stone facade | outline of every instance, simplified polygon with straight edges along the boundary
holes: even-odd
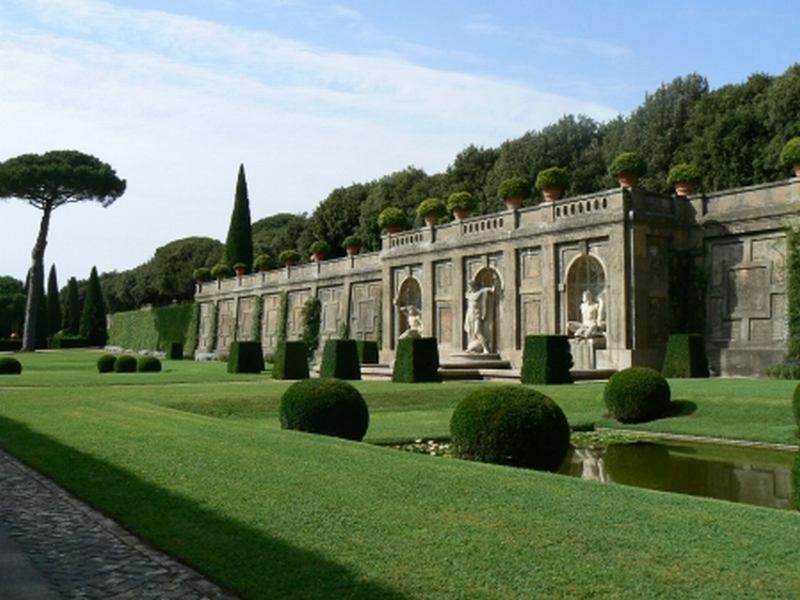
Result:
[[[601,303],[604,331],[583,349],[595,368],[622,368],[633,365],[659,367],[670,330],[670,281],[679,281],[680,274],[670,272],[670,253],[691,248],[703,249],[706,274],[706,338],[712,370],[721,374],[763,374],[767,365],[782,360],[786,338],[785,283],[785,226],[799,222],[800,179],[684,198],[656,196],[635,188],[624,191],[617,189],[385,236],[380,251],[198,285],[196,300],[202,306],[198,352],[225,352],[233,339],[250,339],[259,328],[266,353],[274,349],[281,292],[288,293],[287,338],[298,338],[302,328],[300,313],[304,301],[313,295],[322,301],[321,340],[339,336],[346,323],[352,339],[381,340],[381,360],[391,361],[399,335],[408,328],[406,307],[413,304],[421,313],[424,335],[438,338],[441,358],[466,350],[465,299],[470,280],[492,290],[485,332],[489,347],[515,366],[520,365],[524,336],[534,334],[567,334],[571,322],[580,321],[581,297],[586,290]],[[254,323],[259,297],[263,301],[260,324]]]

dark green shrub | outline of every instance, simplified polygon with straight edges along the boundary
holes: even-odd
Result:
[[[450,429],[454,455],[470,460],[552,471],[556,470],[563,460],[569,447],[570,429],[564,413],[556,403],[546,396],[532,389],[519,386],[505,385],[478,389],[467,396],[458,404],[451,418]]]
[[[668,411],[670,406],[671,394],[670,388],[665,378],[655,370],[641,367],[631,367],[615,373],[606,384],[604,391],[604,400],[610,416],[624,423],[635,423],[654,419],[664,416]]]
[[[800,137],[794,137],[785,144],[780,154],[780,159],[783,164],[788,166],[792,166],[795,164],[800,163]]]
[[[211,272],[212,276],[217,279],[222,279],[230,277],[234,274],[230,266],[224,263],[217,263],[212,267]]]
[[[672,167],[668,173],[667,182],[670,185],[681,183],[699,184],[702,180],[702,172],[696,165],[688,163],[679,163]]]
[[[286,265],[293,265],[299,262],[302,258],[299,252],[290,249],[282,251],[279,255],[279,261]]]
[[[440,198],[431,197],[423,200],[417,207],[416,212],[418,217],[422,219],[426,217],[431,216],[441,219],[448,215],[448,211],[446,205]]]
[[[322,240],[316,240],[309,246],[310,253],[314,255],[327,256],[330,251],[330,245],[326,241]]]
[[[210,269],[205,267],[194,269],[193,273],[193,277],[196,282],[206,282],[211,281],[213,277]]]
[[[157,357],[153,356],[143,356],[138,359],[137,364],[137,372],[161,372],[162,368],[161,361]]]
[[[19,351],[21,348],[21,339],[0,339],[0,351]]]
[[[545,335],[537,335],[533,336],[526,336],[523,352],[523,362],[521,372],[521,382],[525,384],[549,384],[572,383],[572,378],[570,372],[573,362],[567,336]]]
[[[555,166],[543,170],[538,173],[536,179],[535,186],[537,190],[541,191],[547,188],[559,188],[563,190],[569,186],[570,182],[570,177],[569,173],[566,169]]]
[[[467,191],[453,192],[448,198],[447,203],[447,209],[451,211],[458,210],[462,210],[471,211],[477,209],[477,201],[473,195]]]
[[[625,173],[630,173],[638,175],[645,175],[647,168],[646,162],[637,152],[623,152],[616,156],[609,167],[609,174],[614,177],[618,177]]]
[[[800,510],[800,453],[797,453],[792,472],[793,489],[792,498],[792,505],[795,510]]]
[[[800,384],[798,384],[795,389],[793,395],[792,403],[793,413],[796,423],[798,427],[798,432],[800,432]]]
[[[227,373],[259,373],[264,370],[264,364],[262,348],[260,342],[244,341],[236,341],[231,344],[229,351],[227,363]]]
[[[325,378],[333,378],[349,380],[361,380],[361,374],[357,346],[355,340],[348,340],[330,339],[325,342],[320,369],[320,377]]]
[[[705,349],[704,337],[699,334],[671,334],[668,339],[666,352],[662,369],[662,376],[669,378],[705,378],[710,377]]]
[[[274,362],[272,372],[272,378],[282,380],[307,379],[309,375],[307,356],[307,348],[305,343],[301,341],[282,341],[277,344],[274,355]]]
[[[253,249],[252,230],[249,203],[249,198],[244,166],[240,165],[238,173],[235,194],[234,204],[225,245],[224,262],[230,265],[241,263],[249,267],[253,262]]]
[[[79,333],[80,337],[85,338],[91,346],[105,346],[108,338],[106,320],[105,304],[96,267],[92,267],[86,291],[80,323]]]
[[[167,354],[167,360],[183,360],[184,356],[183,351],[184,342],[171,342]]]
[[[51,337],[48,341],[48,347],[52,349],[58,349],[81,348],[90,346],[90,345],[87,339],[79,336],[67,334],[63,332],[58,332]]]
[[[97,363],[97,368],[99,373],[106,373],[110,372],[115,371],[115,367],[117,359],[116,355],[108,354],[103,354],[98,358]]]
[[[0,375],[17,374],[21,374],[22,370],[22,366],[20,362],[16,359],[11,357],[0,357]]]
[[[498,195],[501,199],[505,200],[509,198],[519,197],[526,198],[530,196],[530,187],[527,181],[523,177],[515,176],[501,182],[498,188]]]
[[[360,364],[379,364],[379,351],[377,342],[365,340],[357,340],[356,345]]]
[[[352,385],[337,379],[309,379],[292,384],[281,398],[279,413],[282,428],[338,437],[356,441],[362,440],[368,428],[369,418],[368,408],[362,396]]]
[[[387,207],[381,211],[378,217],[378,224],[381,229],[394,228],[403,228],[407,227],[407,219],[405,213],[400,209],[396,207]]]
[[[342,243],[342,247],[346,249],[351,247],[360,249],[363,245],[363,242],[359,236],[353,234],[345,237]]]
[[[259,254],[254,260],[253,268],[257,271],[264,271],[268,270],[271,266],[272,260],[270,256],[265,254]]]
[[[438,372],[439,365],[438,344],[436,338],[410,338],[398,340],[392,377],[392,381],[400,383],[435,382],[442,381]]]
[[[114,371],[120,373],[131,373],[136,371],[137,367],[137,361],[134,356],[126,355],[120,355],[116,360],[114,366]]]

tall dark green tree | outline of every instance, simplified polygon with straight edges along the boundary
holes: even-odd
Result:
[[[68,335],[78,335],[80,330],[81,311],[79,295],[79,290],[77,281],[74,277],[70,277],[66,288],[65,309],[63,315],[62,328]]]
[[[225,260],[230,267],[240,262],[245,265],[248,271],[252,268],[253,260],[253,246],[251,220],[247,187],[243,163],[239,169],[235,194],[235,199],[225,246]]]
[[[41,155],[27,153],[0,163],[0,199],[13,198],[22,200],[42,211],[39,231],[31,255],[31,266],[28,277],[25,326],[23,335],[22,350],[33,351],[36,344],[37,321],[39,312],[38,306],[45,301],[38,291],[43,288],[44,273],[43,264],[51,216],[53,211],[64,204],[88,201],[96,201],[106,208],[125,192],[126,182],[118,178],[113,168],[95,157],[73,150],[50,151]]]
[[[90,345],[97,346],[105,346],[107,339],[107,334],[105,304],[96,267],[92,267],[88,282],[80,324],[80,336],[86,339]]]
[[[53,264],[49,272],[47,290],[47,314],[48,334],[53,335],[61,328],[62,320],[60,298],[55,264]]]
[[[23,283],[15,278],[8,276],[0,276],[0,338],[9,338],[12,334],[19,335],[24,320],[25,292]]]

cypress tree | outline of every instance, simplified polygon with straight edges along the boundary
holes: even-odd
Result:
[[[62,328],[68,335],[78,335],[80,330],[81,313],[78,284],[75,278],[71,277],[68,281],[65,308],[63,315]]]
[[[235,200],[225,247],[225,261],[231,268],[238,263],[245,264],[248,271],[252,268],[253,258],[252,230],[247,187],[243,163],[239,169],[235,195]]]
[[[105,346],[107,340],[107,336],[105,306],[96,267],[93,267],[91,271],[88,284],[82,313],[80,323],[80,336],[86,339],[90,345],[97,346]]]
[[[48,334],[53,335],[60,329],[62,320],[59,292],[57,280],[56,268],[53,263],[49,272],[47,290],[47,314]]]

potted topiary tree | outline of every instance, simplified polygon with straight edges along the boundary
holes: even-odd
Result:
[[[211,274],[215,279],[220,280],[233,275],[233,272],[230,266],[225,263],[220,262],[214,265],[211,270]]]
[[[522,206],[524,201],[529,195],[529,187],[527,181],[521,177],[516,176],[505,180],[498,186],[498,196],[503,199],[508,210],[518,210]]]
[[[327,256],[330,251],[330,245],[326,241],[322,240],[317,240],[312,243],[309,249],[312,255],[314,261],[321,262]]]
[[[358,255],[362,246],[362,242],[360,238],[356,235],[350,235],[344,239],[342,244],[346,251],[348,256],[353,256]]]
[[[625,188],[630,188],[635,186],[639,178],[646,173],[647,167],[643,158],[637,152],[623,152],[614,159],[609,167],[609,174],[618,180],[620,187]]]
[[[551,202],[560,199],[565,189],[569,186],[570,180],[569,173],[563,168],[555,166],[543,170],[538,173],[535,184],[536,189],[542,193],[545,201]]]
[[[436,226],[442,218],[446,216],[448,212],[445,204],[440,198],[430,197],[422,201],[418,206],[416,210],[418,217],[423,218],[428,226]]]
[[[245,263],[239,262],[240,263],[235,263],[233,266],[234,271],[237,277],[241,277],[247,273],[247,266]]]
[[[668,173],[667,183],[675,188],[675,195],[683,197],[693,194],[702,179],[702,173],[696,165],[688,163],[680,163],[673,166]]]
[[[300,253],[295,250],[288,249],[283,251],[279,255],[279,261],[288,267],[295,265],[300,261],[301,257]]]
[[[212,275],[211,270],[205,267],[201,267],[193,270],[193,277],[197,283],[202,283],[207,282],[212,280]]]
[[[800,137],[794,137],[785,144],[780,155],[781,162],[785,165],[793,167],[794,177],[800,177]]]
[[[270,268],[272,260],[270,256],[265,254],[261,254],[255,257],[254,264],[254,270],[261,272],[267,271]]]
[[[468,218],[470,214],[477,206],[477,202],[472,194],[466,191],[460,191],[450,195],[447,202],[447,209],[453,212],[453,213],[457,219],[462,220]]]
[[[378,223],[380,227],[388,233],[396,233],[407,227],[407,220],[404,212],[400,209],[396,207],[387,207],[380,212],[378,219]]]

